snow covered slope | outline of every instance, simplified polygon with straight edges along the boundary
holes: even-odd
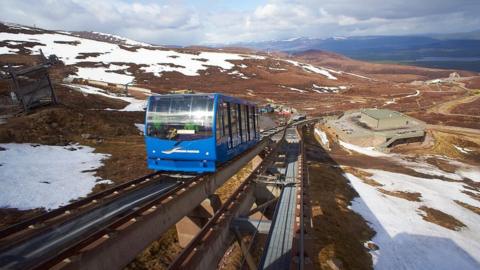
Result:
[[[373,258],[374,268],[378,270],[411,269],[480,269],[480,216],[476,211],[480,210],[479,193],[473,188],[480,179],[480,169],[463,163],[440,156],[428,156],[416,157],[399,154],[389,154],[377,152],[370,148],[358,146],[339,141],[339,143],[344,149],[367,156],[372,159],[379,158],[386,164],[397,164],[397,168],[404,168],[404,173],[394,172],[387,170],[354,168],[358,173],[344,172],[345,177],[360,196],[352,201],[351,209],[361,215],[370,225],[376,233],[371,242],[380,248],[369,252]],[[427,159],[441,160],[457,168],[455,172],[446,172],[427,162]]]
[[[94,40],[75,36],[68,32],[42,31],[25,27],[20,28],[16,26],[9,25],[4,32],[0,32],[0,54],[17,54],[20,48],[28,50],[30,54],[39,54],[41,49],[45,55],[55,54],[67,65],[75,65],[78,70],[74,77],[106,81],[107,82],[125,84],[131,82],[134,78],[128,70],[132,66],[140,67],[140,71],[152,73],[156,76],[161,76],[162,72],[176,71],[187,76],[194,76],[199,75],[199,71],[212,67],[217,67],[223,70],[231,70],[235,65],[231,60],[256,59],[264,59],[260,56],[236,54],[232,53],[210,52],[185,53],[133,41],[121,38],[123,44],[115,44],[110,42]],[[122,69],[114,63],[122,63]],[[120,39],[114,35],[113,39]]]
[[[110,43],[126,45],[131,46],[145,46],[152,47],[152,45],[147,43],[141,42],[123,37],[116,35],[106,33],[98,32],[87,32],[82,31],[78,32],[63,32],[65,33],[82,38],[92,39],[94,40],[110,42]],[[162,47],[160,46],[155,46],[158,47]]]
[[[137,99],[132,97],[127,97],[117,96],[107,92],[99,88],[91,86],[86,85],[72,84],[64,84],[68,87],[83,93],[83,94],[88,95],[88,94],[104,96],[109,98],[122,100],[129,103],[126,107],[118,111],[144,111],[146,106],[146,100]],[[106,110],[111,110],[110,108]]]
[[[375,269],[480,269],[480,216],[461,206],[461,202],[480,208],[480,203],[463,192],[462,183],[444,181],[437,179],[428,179],[401,174],[378,170],[366,170],[373,175],[370,177],[382,185],[382,189],[392,192],[418,192],[422,195],[420,201],[411,201],[396,197],[387,195],[367,184],[356,176],[347,173],[346,176],[360,196],[353,201],[352,209],[363,216],[377,233],[373,240],[381,249],[372,252]],[[462,222],[466,226],[455,230],[449,229],[426,221],[422,216],[425,216],[424,207],[439,209]]]
[[[256,67],[267,66],[274,60],[280,66],[268,67],[272,71],[279,72],[293,70],[308,74],[309,78],[319,78],[328,84],[341,83],[339,76],[347,76],[344,72],[287,59],[272,58],[265,56],[240,53],[224,52],[220,49],[216,50],[204,48],[174,49],[156,46],[105,33],[93,32],[80,32],[52,31],[12,24],[0,24],[0,55],[13,55],[17,54],[38,55],[41,49],[45,55],[55,54],[67,65],[75,66],[76,70],[72,77],[122,84],[132,83],[137,77],[148,73],[158,78],[163,76],[165,72],[177,72],[186,76],[196,76],[210,68],[214,68],[218,71],[244,80],[249,80],[256,76],[257,71],[247,74],[239,71],[248,67],[242,60],[253,60],[266,61]],[[347,88],[330,85],[317,89],[305,91],[299,93],[329,93],[334,93]]]

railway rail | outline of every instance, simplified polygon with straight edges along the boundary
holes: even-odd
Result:
[[[160,197],[181,184],[178,180],[171,178],[163,178],[162,180],[124,194],[115,199],[108,202],[67,220],[60,224],[49,226],[35,234],[31,235],[26,239],[21,240],[5,246],[0,253],[0,266],[7,269],[11,268],[18,269],[23,269],[34,268],[41,265],[47,267],[52,265],[62,258],[58,254],[66,254],[70,252],[74,249],[88,244],[88,240],[104,235],[110,227],[121,222],[127,222],[134,214],[140,208],[153,199]]]
[[[92,204],[96,203],[100,200],[110,197],[115,197],[125,190],[140,186],[160,176],[162,174],[155,172],[127,182],[123,183],[81,199],[64,206],[34,217],[0,230],[0,239],[3,239],[28,229],[32,229],[39,228],[41,224],[59,217],[71,214],[73,210]]]
[[[275,144],[270,138],[286,127],[278,127],[261,133],[262,139],[259,144],[242,155],[223,165],[217,173],[188,178],[176,178],[160,173],[153,173],[119,185],[7,228],[0,231],[0,269],[29,269],[54,267],[62,267],[68,269],[120,269],[129,262],[149,244],[160,236],[169,228],[190,212],[256,155]],[[315,119],[299,122],[306,123]],[[235,201],[233,197],[230,202]]]

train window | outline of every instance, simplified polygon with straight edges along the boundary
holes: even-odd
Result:
[[[218,106],[219,106],[217,110],[217,144],[229,143],[228,144],[230,148],[231,143],[229,137],[230,139],[230,131],[228,125],[229,118],[228,115],[228,107],[226,102],[222,102],[220,101]]]
[[[226,123],[228,127],[228,148],[232,148],[233,146],[233,132],[231,122],[232,124],[231,106],[231,105],[228,101],[226,104],[226,111],[227,121]]]
[[[150,103],[148,107],[146,125],[147,123],[147,136],[151,136],[163,139],[174,140],[178,141],[183,140],[194,140],[212,137],[213,116],[213,108],[214,100],[212,95],[194,95],[180,96],[155,96],[150,99]]]
[[[239,122],[238,113],[238,108],[237,104],[231,104],[230,109],[231,121],[230,125],[232,130],[232,147],[236,147],[239,143],[240,139],[239,140],[239,135],[238,120]]]
[[[246,104],[244,108],[246,113],[245,116],[246,130],[248,131],[247,134],[247,140],[250,141],[251,139],[251,133],[250,116],[250,107],[247,105]]]
[[[231,120],[230,113],[230,105],[228,102],[224,102],[223,105],[222,109],[223,111],[223,119],[224,117],[223,125],[225,140],[227,142],[228,146],[228,148],[231,148],[233,143],[232,140],[232,132],[230,124]]]
[[[228,121],[228,114],[227,110],[228,110],[226,102],[222,102],[221,108],[222,114],[222,132],[224,137],[228,136],[227,135]]]
[[[164,111],[168,112],[170,108],[171,99],[157,99],[153,97],[152,96],[149,108],[150,111],[160,112]]]
[[[246,123],[247,123],[247,116],[245,108],[246,107],[245,105],[241,105],[242,117],[242,128],[243,132],[242,137],[243,135],[243,141],[246,142],[248,141],[248,131]]]
[[[246,135],[248,131],[246,130],[245,123],[246,113],[245,115],[244,105],[239,105],[240,110],[242,115],[242,120],[240,124],[241,124],[242,136],[242,142],[246,142]]]
[[[243,118],[242,109],[241,104],[237,104],[238,117],[238,121],[239,135],[240,143],[243,143],[244,139],[243,138],[244,131],[242,122]]]
[[[217,145],[220,145],[222,143],[223,135],[224,137],[223,128],[223,114],[222,103],[219,102],[218,104],[219,104],[217,109],[216,112],[216,141]]]
[[[255,122],[255,107],[253,106],[251,107],[250,108],[250,118],[251,134],[251,138],[254,139],[255,139],[256,135],[256,130],[257,130]]]
[[[255,125],[257,128],[257,132],[255,134],[256,138],[257,136],[257,139],[260,131],[260,125],[258,121],[258,108],[255,107]]]

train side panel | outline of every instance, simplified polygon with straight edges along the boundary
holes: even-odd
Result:
[[[246,101],[228,96],[218,95],[216,106],[215,124],[217,163],[222,163],[232,159],[257,144],[259,139],[258,124],[258,119],[254,118],[258,112],[256,105]],[[246,121],[246,115],[248,115],[249,122]],[[247,114],[246,110],[250,110]],[[251,114],[253,110],[255,113]]]

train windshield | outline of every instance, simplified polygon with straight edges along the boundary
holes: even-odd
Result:
[[[206,96],[196,95],[187,95],[183,96],[155,96],[150,98],[150,105],[149,103],[146,120],[147,136],[157,137],[157,138],[180,141],[187,140],[195,140],[210,137],[212,136],[214,95],[204,95]]]

